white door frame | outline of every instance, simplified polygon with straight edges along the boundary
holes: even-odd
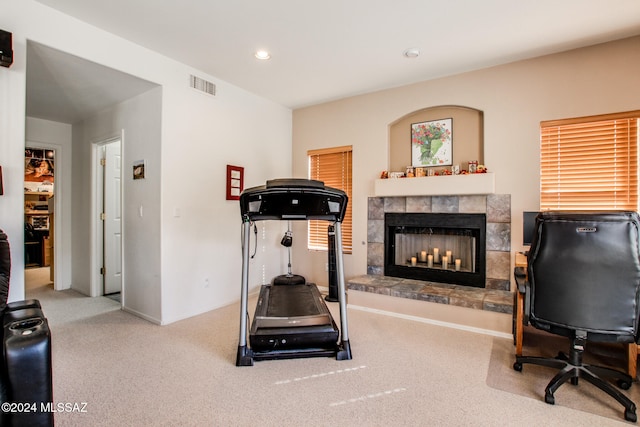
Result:
[[[101,198],[104,190],[100,188],[103,184],[103,173],[100,161],[101,155],[100,151],[104,145],[120,140],[121,148],[122,153],[124,150],[124,131],[119,135],[110,137],[96,141],[92,143],[92,161],[91,165],[92,175],[91,204],[91,239],[92,245],[90,258],[91,270],[91,275],[90,296],[94,297],[103,295],[103,277],[100,270],[103,266],[103,222],[100,218],[102,203]],[[121,304],[124,304],[124,266],[123,259],[121,259],[123,270],[122,279]],[[122,192],[124,179],[121,179],[121,217],[124,212]],[[124,246],[124,230],[121,230],[123,241],[122,245]],[[119,252],[123,253],[123,249]]]
[[[27,140],[25,142],[25,148],[30,148],[49,149],[55,151],[54,178],[54,223],[50,225],[50,229],[53,228],[54,236],[57,236],[58,243],[54,242],[54,254],[53,258],[54,268],[54,290],[61,290],[65,289],[63,281],[63,267],[62,256],[63,252],[62,237],[67,230],[63,229],[62,221],[63,215],[69,215],[70,213],[64,212],[62,202],[64,195],[63,186],[64,180],[63,175],[60,171],[64,170],[63,168],[71,166],[64,164],[63,145]]]

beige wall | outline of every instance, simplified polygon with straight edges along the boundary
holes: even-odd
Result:
[[[410,144],[411,138],[411,124],[450,118],[452,118],[452,165],[458,165],[461,169],[468,169],[468,160],[477,160],[480,164],[484,164],[483,133],[483,118],[482,111],[460,106],[437,106],[423,109],[409,114],[389,125],[389,171],[405,171],[406,167],[412,165],[411,148]],[[433,167],[437,170],[442,170],[442,167]]]
[[[344,145],[353,145],[353,196],[351,201],[353,210],[353,254],[345,256],[346,277],[366,273],[367,199],[373,192],[373,183],[381,171],[389,168],[389,126],[409,113],[429,107],[444,105],[459,105],[481,110],[484,115],[484,163],[496,176],[496,194],[512,194],[512,251],[521,250],[521,211],[539,208],[539,121],[640,109],[640,36],[619,41],[537,58],[350,98],[296,110],[293,114],[293,177],[307,177],[307,150]],[[300,238],[294,239],[293,264],[296,272],[321,285],[327,283],[325,268],[326,252],[307,252],[304,224],[295,224],[294,230]]]

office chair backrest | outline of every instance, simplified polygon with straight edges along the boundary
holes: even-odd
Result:
[[[528,259],[528,274],[531,290],[530,322],[535,326],[557,334],[569,336],[574,329],[588,332],[592,339],[626,342],[636,341],[638,330],[640,275],[639,233],[640,225],[638,214],[634,212],[543,212],[537,217],[535,233]]]

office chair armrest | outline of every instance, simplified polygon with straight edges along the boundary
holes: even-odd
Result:
[[[530,309],[530,288],[528,280],[526,278],[526,271],[524,267],[516,267],[514,270],[514,275],[517,287],[517,291],[522,295],[524,299],[523,322],[524,325],[528,325],[529,321]]]
[[[526,278],[526,272],[524,267],[516,267],[514,270],[514,274],[516,283],[518,290],[519,293],[524,294],[526,293],[526,289],[528,285]]]

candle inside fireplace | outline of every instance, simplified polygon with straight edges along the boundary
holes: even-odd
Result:
[[[455,258],[455,271],[460,271],[461,265],[461,259],[457,258],[456,260]]]
[[[434,262],[438,263],[439,261],[440,263],[439,248],[434,247],[433,250],[433,254]]]
[[[422,262],[426,262],[427,260],[427,252],[423,250],[420,254],[420,261]]]
[[[427,267],[432,268],[433,266],[433,255],[429,254],[427,257]]]
[[[453,259],[452,256],[452,251],[450,250],[446,250],[446,255],[449,261],[451,261]]]
[[[411,257],[411,264],[412,266],[416,266],[417,261],[416,257]]]
[[[447,269],[448,267],[448,258],[447,256],[443,256],[442,259],[442,267],[443,269]]]

